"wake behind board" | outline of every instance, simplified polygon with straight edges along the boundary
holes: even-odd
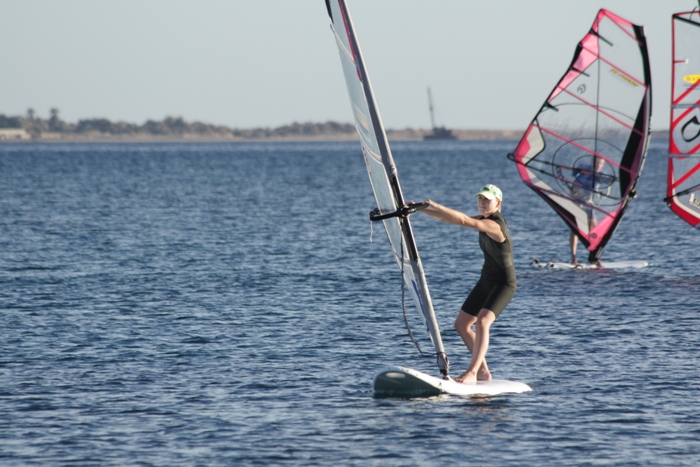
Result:
[[[602,261],[602,267],[591,263],[581,263],[574,265],[570,263],[558,262],[551,261],[547,262],[540,262],[536,257],[531,262],[531,266],[535,268],[542,269],[601,269],[605,270],[610,269],[619,269],[642,268],[647,267],[649,263],[642,260],[616,261],[612,262]]]
[[[386,397],[428,397],[442,394],[465,395],[485,395],[489,396],[510,393],[520,393],[532,390],[526,383],[504,380],[479,381],[475,383],[459,383],[450,378],[446,380],[439,378],[405,367],[396,366],[384,369],[375,375],[373,384],[375,396]]]

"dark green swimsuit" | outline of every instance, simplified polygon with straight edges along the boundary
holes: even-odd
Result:
[[[516,275],[513,260],[511,236],[505,219],[500,212],[496,212],[485,219],[494,220],[500,227],[506,239],[503,243],[499,243],[492,239],[485,232],[479,232],[479,244],[484,254],[484,264],[482,268],[481,277],[461,307],[462,311],[474,316],[478,316],[479,311],[483,308],[490,310],[498,317],[513,297],[516,289]]]

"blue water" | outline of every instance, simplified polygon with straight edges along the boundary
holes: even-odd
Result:
[[[367,215],[374,205],[358,143],[124,144],[2,144],[0,154],[0,465],[484,465],[700,465],[700,312],[699,233],[672,214],[664,203],[665,141],[654,141],[634,201],[604,254],[603,260],[647,260],[651,266],[638,271],[559,271],[530,269],[530,258],[565,261],[568,257],[568,232],[560,218],[520,181],[514,166],[505,157],[516,142],[407,142],[392,145],[406,199],[417,201],[429,198],[475,215],[474,192],[485,183],[496,183],[504,190],[504,208],[513,236],[519,287],[514,300],[493,326],[488,360],[495,377],[524,381],[534,388],[531,393],[483,398],[440,397],[410,400],[373,398],[372,375],[386,365],[398,364],[437,374],[434,358],[422,358],[407,336],[402,317],[400,277],[380,225],[372,231]],[[454,373],[463,371],[470,358],[451,325],[458,308],[478,276],[482,258],[475,233],[416,214],[411,218]],[[411,322],[424,348],[430,347],[417,322]]]

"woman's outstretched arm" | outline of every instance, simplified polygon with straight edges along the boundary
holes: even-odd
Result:
[[[500,226],[495,221],[488,219],[483,219],[482,215],[471,217],[462,212],[443,206],[429,199],[424,201],[430,206],[424,210],[418,211],[428,215],[440,221],[448,224],[459,225],[487,233],[492,238],[500,243],[505,242],[505,236],[501,230]]]

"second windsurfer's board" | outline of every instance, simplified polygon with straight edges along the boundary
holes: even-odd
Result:
[[[443,394],[464,395],[496,395],[508,393],[520,393],[532,390],[526,383],[504,380],[478,381],[474,383],[459,383],[450,378],[446,380],[439,378],[405,367],[396,366],[384,369],[376,374],[374,378],[374,392],[376,396],[391,397],[425,397]]]
[[[648,262],[641,260],[602,262],[602,267],[595,264],[587,263],[580,263],[575,265],[570,263],[558,262],[539,262],[536,258],[532,260],[531,265],[536,268],[545,269],[618,269],[643,268],[648,266]]]

